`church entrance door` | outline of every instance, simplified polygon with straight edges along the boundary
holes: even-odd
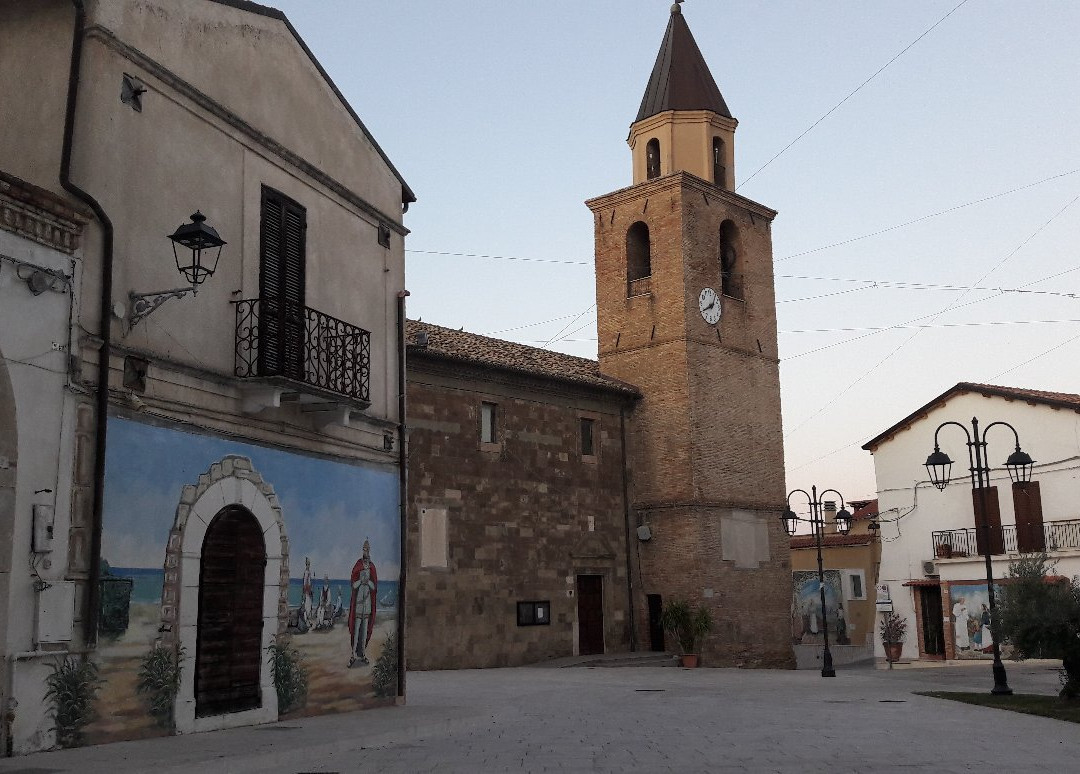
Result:
[[[243,507],[229,506],[218,513],[208,527],[202,548],[199,587],[197,640],[195,673],[196,717],[203,717],[247,710],[261,706],[260,682],[262,619],[266,554],[262,532],[256,518]]]
[[[600,654],[604,653],[603,575],[578,575],[577,580],[579,642],[579,655]]]

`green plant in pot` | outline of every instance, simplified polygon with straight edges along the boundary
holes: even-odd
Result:
[[[890,611],[884,613],[880,623],[879,631],[881,635],[887,661],[891,663],[900,661],[908,623],[904,617]]]
[[[710,611],[704,606],[693,608],[686,600],[676,599],[664,606],[661,617],[661,623],[665,631],[673,635],[678,642],[681,653],[680,662],[682,666],[697,667],[699,659],[699,642],[711,631],[713,623]]]

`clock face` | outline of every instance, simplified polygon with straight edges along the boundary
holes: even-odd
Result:
[[[714,325],[719,321],[721,314],[721,305],[720,300],[715,291],[711,288],[706,287],[700,292],[699,299],[699,309],[704,320],[710,325]]]

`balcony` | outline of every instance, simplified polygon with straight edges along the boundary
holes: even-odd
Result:
[[[990,528],[990,554],[995,555],[1044,551],[1051,552],[1063,549],[1080,549],[1080,520],[1049,522],[1039,525],[1024,526],[1008,525]],[[973,528],[937,531],[932,532],[933,555],[937,558],[954,558],[983,555],[982,538],[976,533],[986,531]]]
[[[311,308],[269,296],[236,302],[235,376],[272,386],[261,391],[246,391],[246,410],[251,411],[278,405],[282,399],[299,401],[307,412],[332,414],[347,419],[349,410],[366,408],[369,404],[370,360],[370,332]]]

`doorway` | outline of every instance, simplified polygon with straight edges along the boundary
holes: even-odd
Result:
[[[647,599],[649,623],[650,649],[655,652],[663,652],[665,649],[664,631],[662,623],[662,598],[660,594],[648,594]]]
[[[260,679],[264,584],[266,553],[262,530],[256,518],[247,509],[237,506],[228,506],[217,514],[208,526],[202,548],[199,585],[195,678],[196,718],[254,709],[261,706]]]
[[[922,635],[922,654],[929,656],[945,656],[945,650],[942,599],[940,586],[927,586],[919,588],[921,614],[920,619]]]
[[[604,654],[603,575],[577,575],[578,623],[579,632],[578,641],[580,655]]]

